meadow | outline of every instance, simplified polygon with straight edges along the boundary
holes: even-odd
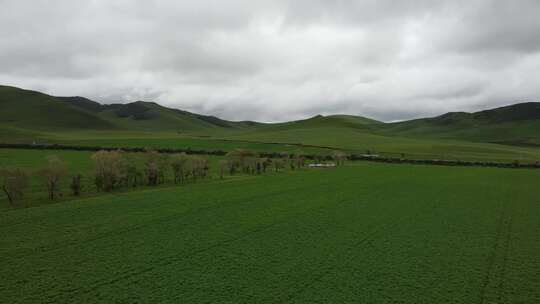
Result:
[[[540,175],[539,170],[395,165],[360,162],[329,170],[304,170],[256,176],[240,176],[178,187],[172,186],[108,194],[35,207],[0,210],[0,270],[0,298],[2,303],[179,303],[536,303],[540,302],[540,233],[537,188]],[[83,166],[84,155],[63,156]],[[26,157],[27,166],[33,166],[34,157]]]
[[[19,131],[29,137],[16,138],[16,131],[3,139],[0,133],[0,142],[13,143],[42,143],[89,146],[116,147],[170,148],[212,151],[229,151],[239,148],[262,152],[289,152],[301,149],[306,154],[328,155],[334,150],[341,150],[348,154],[362,154],[369,153],[387,157],[404,157],[408,159],[438,159],[472,161],[511,162],[534,163],[540,160],[540,148],[465,141],[450,139],[414,138],[376,134],[352,128],[339,128],[331,126],[291,128],[287,126],[280,128],[263,128],[250,131],[218,131],[198,133],[150,132],[120,131],[69,131],[45,132],[29,134]]]

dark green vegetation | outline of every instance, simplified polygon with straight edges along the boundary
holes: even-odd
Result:
[[[540,245],[539,206],[536,190],[540,174],[537,170],[523,170],[370,164],[361,163],[330,170],[307,170],[253,177],[247,176],[179,187],[158,188],[126,193],[119,193],[26,209],[13,209],[0,213],[0,246],[1,256],[0,298],[2,303],[109,303],[162,302],[179,303],[352,303],[538,303],[540,299]]]
[[[438,117],[395,123],[383,123],[362,117],[346,115],[318,116],[300,121],[270,124],[251,122],[231,122],[216,118],[163,107],[151,102],[136,102],[128,104],[102,105],[82,97],[55,97],[40,93],[0,85],[0,142],[41,143],[58,143],[70,145],[172,148],[189,148],[199,150],[230,150],[240,148],[271,152],[288,151],[301,148],[307,153],[325,153],[335,148],[352,154],[370,153],[379,155],[417,159],[474,160],[508,162],[518,161],[532,163],[540,160],[540,116],[539,103],[526,103],[474,113],[449,113]]]

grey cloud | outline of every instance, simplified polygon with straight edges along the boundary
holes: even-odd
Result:
[[[54,95],[84,95],[102,102],[126,102],[140,99],[157,101],[165,105],[240,120],[279,121],[304,118],[317,114],[343,113],[369,116],[384,120],[398,120],[459,110],[474,110],[521,101],[538,101],[540,91],[535,80],[540,77],[540,20],[540,3],[532,0],[500,1],[491,0],[457,1],[397,1],[381,0],[347,1],[299,0],[257,1],[235,0],[224,3],[212,1],[95,1],[39,0],[31,2],[4,0],[0,2],[0,83],[41,90]]]

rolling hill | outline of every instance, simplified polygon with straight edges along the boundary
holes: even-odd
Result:
[[[39,92],[19,89],[14,87],[0,86],[0,120],[2,125],[31,130],[49,129],[56,130],[66,128],[90,128],[99,130],[106,129],[113,129],[117,128],[114,124],[94,114],[70,104],[63,102],[56,98]]]
[[[452,112],[436,117],[419,119],[395,123],[385,124],[382,128],[385,134],[413,137],[454,139],[528,146],[540,145],[540,103],[528,102],[472,113],[460,112]]]
[[[56,97],[38,92],[0,85],[0,139],[6,141],[36,138],[53,138],[62,139],[63,134],[67,134],[64,139],[82,139],[81,132],[92,132],[92,141],[107,135],[109,139],[135,138],[152,140],[158,137],[165,138],[174,144],[180,136],[197,138],[204,137],[223,140],[288,143],[325,146],[354,150],[372,149],[394,153],[404,151],[421,151],[440,154],[451,145],[465,151],[472,148],[470,142],[489,143],[528,147],[540,146],[540,103],[524,103],[472,113],[459,112],[449,113],[440,116],[393,123],[386,123],[359,116],[343,115],[315,116],[307,119],[280,123],[234,122],[211,116],[197,114],[161,106],[156,103],[140,101],[124,104],[101,104],[83,97]],[[504,146],[490,146],[489,149],[505,149]],[[483,145],[473,149],[484,149]]]
[[[183,132],[216,129],[241,129],[262,125],[254,122],[233,122],[220,119],[216,117],[196,114],[185,111],[163,107],[153,102],[145,102],[141,101],[125,104],[114,104],[104,105],[83,97],[55,97],[43,93],[6,86],[0,86],[0,116],[2,128],[9,128],[15,132],[45,131],[80,130],[113,130],[166,131]]]

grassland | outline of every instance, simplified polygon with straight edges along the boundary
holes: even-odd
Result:
[[[357,163],[333,170],[312,170],[212,181],[205,183],[105,195],[38,207],[0,211],[0,270],[0,298],[2,303],[137,303],[160,302],[179,303],[359,303],[538,303],[540,299],[540,231],[539,222],[540,206],[535,192],[540,176],[538,170],[524,170],[422,166]]]
[[[352,128],[341,128],[327,127],[321,128],[312,127],[308,128],[298,128],[282,130],[264,129],[227,136],[234,140],[258,140],[264,142],[290,142],[331,147],[353,153],[362,154],[368,151],[372,153],[387,156],[399,156],[403,153],[407,158],[416,159],[440,159],[463,160],[476,160],[510,162],[516,160],[528,162],[534,162],[540,159],[540,149],[531,147],[520,147],[477,142],[470,142],[455,140],[409,138],[405,137],[391,137],[386,135],[372,134],[365,131]]]
[[[329,154],[334,149],[342,150],[348,153],[363,154],[368,152],[385,156],[399,157],[403,154],[406,158],[417,159],[435,159],[470,160],[509,162],[517,161],[533,163],[540,160],[540,148],[534,147],[513,146],[489,143],[463,141],[447,139],[424,139],[401,137],[392,137],[385,135],[373,134],[361,129],[310,126],[312,127],[278,128],[265,128],[242,132],[232,131],[211,132],[203,134],[182,134],[171,132],[106,131],[93,131],[65,130],[61,132],[42,132],[24,137],[16,138],[17,134],[29,134],[18,132],[7,132],[4,142],[43,143],[55,143],[73,145],[124,147],[175,148],[212,151],[218,150],[229,151],[238,148],[249,149],[261,152],[276,152],[301,150],[309,154]]]

